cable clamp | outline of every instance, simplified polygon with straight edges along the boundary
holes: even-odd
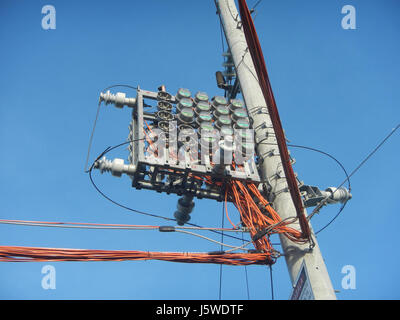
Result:
[[[260,253],[264,253],[264,251],[262,250],[252,249],[247,250],[248,253],[253,254]]]
[[[266,228],[266,229],[261,230],[256,233],[252,238],[252,241],[255,242],[262,238],[263,237],[268,233],[269,229],[270,228]]]
[[[159,229],[160,232],[172,232],[176,231],[175,227],[173,226],[160,226]]]
[[[207,253],[209,254],[207,255],[221,255],[225,254],[225,251],[212,251]]]

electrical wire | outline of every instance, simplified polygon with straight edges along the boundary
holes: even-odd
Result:
[[[144,226],[109,224],[80,223],[49,222],[35,221],[8,220],[1,219],[0,224],[2,224],[28,226],[50,227],[57,228],[65,228],[88,229],[99,229],[104,230],[108,229],[117,230],[149,230],[158,229],[158,226]]]
[[[254,11],[257,6],[262,2],[262,0],[258,0],[254,6],[252,7],[251,11]]]
[[[230,181],[225,196],[225,209],[227,218],[235,228],[229,217],[226,204],[228,198],[234,203],[240,214],[241,221],[250,232],[252,240],[240,246],[234,246],[223,243],[224,229],[222,224],[222,241],[218,241],[186,230],[174,230],[181,233],[197,236],[220,245],[230,247],[224,254],[234,250],[244,250],[244,247],[253,242],[255,248],[265,255],[264,264],[270,264],[272,299],[274,299],[272,272],[271,266],[275,252],[269,240],[269,236],[274,233],[283,234],[293,241],[303,243],[310,240],[310,233],[308,222],[303,213],[303,205],[288,154],[287,147],[276,106],[261,50],[255,29],[245,0],[239,0],[240,8],[247,41],[255,64],[258,77],[262,80],[260,84],[268,107],[278,142],[282,165],[286,176],[291,196],[297,212],[297,217],[282,220],[264,197],[260,193],[254,184],[237,181]],[[94,163],[88,172],[91,182],[102,196],[113,203],[125,209],[138,213],[171,221],[176,221],[174,219],[152,214],[137,210],[121,205],[105,195],[95,184],[91,175]],[[346,174],[346,178],[339,188],[347,181],[351,190],[350,177],[361,168],[364,164],[385,142],[400,126],[399,124],[356,168],[349,176],[342,165],[338,162]],[[88,161],[95,128],[99,113],[100,102],[90,140],[85,169],[87,168]],[[301,232],[288,226],[296,221],[300,222]],[[347,203],[346,201],[339,212],[329,224],[317,232],[321,231],[334,221]],[[188,261],[183,261],[181,256],[173,261],[194,262],[194,256]],[[220,275],[220,289],[219,293],[221,299],[222,268],[221,264]],[[233,19],[238,20],[232,14],[231,9],[227,3],[228,8]],[[109,147],[102,153],[104,154],[114,149]],[[261,1],[260,0],[253,6],[253,10]],[[208,177],[194,177],[204,180]],[[167,256],[172,253],[163,253]],[[322,202],[317,206],[323,206]],[[222,42],[223,50],[225,44]],[[315,209],[310,217],[314,215]],[[224,213],[221,218],[224,219]],[[222,24],[221,31],[222,36]]]
[[[245,274],[246,285],[247,293],[247,299],[250,300],[250,296],[249,287],[248,275],[247,266],[244,266]],[[242,237],[243,243],[244,245],[244,241],[243,234],[242,232]]]
[[[346,180],[343,182],[348,181],[349,187],[348,186],[349,192],[351,191],[350,180],[346,170],[340,162],[332,156],[322,151],[308,147],[292,145],[287,144],[289,146],[307,149],[319,152],[325,154],[330,157],[338,163],[346,174]],[[261,84],[258,78],[246,63],[244,63],[244,57],[243,55],[242,59],[236,68],[237,69],[242,61],[246,67],[250,72],[259,84],[261,85]],[[337,218],[337,217],[343,210],[347,203],[346,201],[339,210],[338,214],[335,216],[333,220]],[[255,8],[262,0],[259,0],[253,7],[253,12]],[[319,232],[326,228],[327,226],[324,227],[324,228],[319,231]],[[248,50],[248,46],[245,53],[246,54]],[[312,213],[309,217],[309,219],[311,215],[311,218],[313,214]],[[331,221],[328,225],[332,222],[334,221]],[[262,144],[264,143],[259,143]]]
[[[209,241],[220,245],[226,247],[232,248],[232,250],[226,251],[224,252],[228,252],[236,250],[244,250],[243,247],[245,246],[237,246],[229,245],[224,243],[210,238],[205,236],[194,233],[189,231],[183,230],[174,230],[177,232],[187,234],[201,238]]]
[[[260,193],[255,185],[246,183],[242,183],[238,181],[230,181],[229,198],[239,210],[243,222],[249,229],[252,236],[252,241],[257,249],[268,254],[268,263],[273,263],[276,255],[269,240],[269,235],[273,233],[283,233],[292,240],[298,242],[305,242],[298,230],[286,226],[294,222],[293,218],[289,221],[288,219],[282,220]],[[174,219],[152,214],[127,207],[118,203],[107,196],[100,190],[94,182],[92,176],[92,171],[97,160],[102,156],[118,147],[132,142],[128,141],[113,147],[109,147],[97,158],[88,171],[91,182],[99,193],[105,198],[115,204],[123,208],[131,211],[149,216],[165,219],[170,221],[174,221]],[[228,251],[241,250],[251,242],[243,243],[243,236],[242,239],[242,246],[233,246],[225,244],[201,235],[196,234],[190,231],[182,230],[176,230],[176,231],[200,237],[207,240],[220,244],[222,246],[227,246],[232,248]],[[264,205],[268,214],[264,215],[254,201],[255,198]],[[228,220],[230,220],[228,215],[226,201],[227,203],[228,190],[225,194],[225,208]]]
[[[99,102],[98,105],[94,122],[92,130],[90,135],[88,148],[87,155],[85,163],[84,171],[87,171],[87,168],[89,160],[91,148],[93,140],[95,130],[99,115],[100,111],[101,104],[101,100],[99,98]]]
[[[246,226],[250,226],[250,231],[253,238],[260,230],[265,233],[258,239],[253,241],[257,249],[267,254],[266,264],[274,263],[276,255],[276,251],[272,247],[270,241],[264,236],[269,233],[283,233],[292,240],[298,242],[305,242],[298,230],[286,226],[292,222],[282,221],[279,216],[262,196],[255,185],[246,183],[244,184],[238,181],[232,181],[230,188],[231,192],[229,196],[239,210],[242,218]],[[154,217],[175,221],[175,219],[164,217],[133,209],[118,203],[107,196],[100,190],[94,182],[91,174],[95,164],[94,162],[89,171],[89,176],[93,185],[100,194],[108,200],[117,205],[128,210]],[[271,218],[265,217],[254,202],[253,198],[254,196],[258,198],[260,202],[264,204],[266,209],[270,213]],[[118,147],[130,142],[128,141],[113,147],[109,147],[98,157],[96,161],[105,154]],[[235,250],[242,250],[250,242],[240,246],[236,246],[226,245],[232,248],[230,251]],[[215,240],[199,235],[195,235],[219,244],[223,243]],[[181,230],[180,232],[190,234],[190,232]],[[253,196],[249,195],[253,192]],[[218,232],[214,230],[212,232]]]
[[[66,228],[89,229],[104,229],[137,230],[147,230],[163,228],[168,226],[137,225],[121,224],[107,224],[93,223],[71,222],[54,222],[38,221],[18,220],[0,219],[0,224],[32,226],[47,227]],[[248,231],[238,229],[216,228],[198,227],[176,226],[170,226],[176,230],[191,230],[206,231],[217,230],[225,232],[233,232],[237,233],[239,232],[243,233]]]
[[[176,219],[171,218],[151,213],[138,210],[132,208],[122,204],[112,199],[103,192],[97,185],[94,181],[92,175],[92,171],[96,162],[102,157],[111,151],[115,149],[125,145],[129,143],[145,139],[146,138],[141,138],[143,139],[130,140],[111,147],[107,147],[96,159],[91,166],[87,172],[89,174],[89,178],[93,186],[99,194],[107,200],[116,205],[126,210],[143,215],[166,220],[169,221],[176,221]],[[227,234],[224,236],[241,241],[241,238]],[[202,227],[198,225],[191,223],[185,223],[188,225],[195,227]],[[221,232],[214,230],[208,230],[211,232],[217,234],[221,235]]]
[[[327,156],[329,157],[337,163],[343,171],[346,177],[345,181],[339,185],[343,187],[344,182],[346,182],[348,183],[348,188],[349,192],[351,191],[351,187],[350,176],[345,168],[341,162],[336,158],[332,155],[326,152],[319,149],[306,146],[302,145],[290,144],[288,144],[288,147],[299,148],[317,152]],[[274,145],[278,145],[275,143],[260,142],[259,144]]]
[[[258,76],[260,87],[264,97],[274,130],[278,144],[279,152],[288,187],[299,221],[300,229],[302,233],[302,237],[310,239],[311,234],[309,224],[305,216],[303,204],[295,175],[291,163],[287,147],[282,125],[271,85],[262,51],[251,15],[245,0],[239,0],[239,7],[243,29],[252,59]]]
[[[346,177],[346,181],[348,182],[348,189],[350,193],[351,191],[351,186],[350,177],[347,171],[341,162],[336,158],[330,154],[324,151],[314,148],[301,145],[289,144],[288,145],[289,147],[300,148],[313,151],[320,153],[329,157],[337,163],[340,167],[344,173]],[[340,185],[343,186],[344,182]]]
[[[347,203],[347,200],[341,207],[335,216],[323,227],[316,232],[315,233],[316,235],[323,231],[324,230],[335,221],[344,209]]]
[[[221,300],[222,294],[222,273],[223,269],[222,268],[222,264],[220,265],[219,274],[219,300]],[[222,207],[221,228],[224,228],[224,204],[223,202]],[[224,234],[222,231],[221,236],[221,242],[223,242]],[[223,249],[222,244],[220,247],[221,252]]]
[[[124,205],[108,197],[105,193],[100,190],[94,181],[92,175],[92,170],[89,170],[89,177],[92,184],[98,193],[104,197],[106,199],[112,203],[120,207],[129,211],[143,215],[152,217],[169,221],[176,221],[175,219],[154,214],[134,209]]]
[[[7,220],[1,219],[0,224],[6,224],[28,226],[50,227],[83,229],[120,230],[157,230],[161,228],[160,226],[119,225],[115,224],[104,224],[82,223],[65,223],[49,222],[31,221],[11,220]],[[181,233],[201,238],[214,243],[220,244],[222,246],[231,248],[233,248],[224,252],[228,252],[239,250],[243,250],[245,245],[239,246],[235,246],[223,243],[205,236],[189,231],[179,229],[179,227],[173,227],[175,232]],[[199,230],[205,230],[209,231],[210,229],[206,228],[202,228]],[[234,231],[240,231],[238,230],[231,230]],[[250,243],[246,243],[247,246]]]
[[[178,252],[158,252],[142,251],[120,250],[106,250],[84,249],[51,248],[31,247],[6,246],[0,246],[0,262],[29,262],[52,261],[107,261],[148,260],[157,260],[174,262],[193,263],[209,263],[233,265],[263,265],[267,264],[267,254],[263,253],[210,253],[204,252],[200,253]]]
[[[272,265],[269,265],[270,273],[271,290],[271,300],[275,300],[274,295],[274,291],[273,276]]]
[[[91,182],[95,188],[103,197],[111,202],[116,205],[127,210],[144,215],[162,219],[170,221],[176,221],[175,219],[162,216],[130,208],[115,201],[106,195],[101,191],[95,183],[92,177],[92,171],[94,167],[97,160],[109,152],[128,143],[133,141],[128,141],[119,144],[115,146],[106,148],[96,159],[93,163],[88,172],[89,176]],[[182,233],[190,234],[210,241],[215,243],[222,244],[222,243],[204,236],[195,234],[188,231],[175,230]],[[234,249],[235,250],[241,250],[244,246],[235,246],[224,244],[223,245]],[[241,239],[230,235],[226,235],[227,237],[234,238],[241,240]],[[195,227],[200,227],[200,226],[193,224],[187,223]],[[215,233],[219,233],[218,231],[212,230],[208,230]]]
[[[391,136],[400,128],[400,122],[396,127],[392,129],[392,130],[372,151],[368,154],[366,158],[361,161],[360,163],[349,175],[338,187],[339,188],[344,185],[344,183],[348,180],[375,154]]]
[[[253,229],[252,230],[252,237],[262,228],[267,233],[283,233],[294,241],[298,241],[302,242],[304,241],[298,231],[292,228],[287,227],[287,222],[282,221],[277,213],[271,208],[269,204],[261,195],[255,186],[252,184],[246,186],[237,180],[233,186],[234,195],[232,200],[236,201],[237,208],[243,208],[244,206],[249,210],[247,214],[251,214],[246,219]],[[99,155],[88,171],[90,179],[96,190],[105,198],[115,204],[123,208],[131,211],[137,213],[170,221],[177,221],[174,219],[130,208],[113,200],[102,192],[95,183],[92,177],[92,171],[97,160],[109,152],[132,141],[126,141],[115,146],[106,148],[106,150]],[[250,187],[255,196],[266,205],[266,209],[272,214],[273,218],[272,220],[264,217],[269,224],[269,227],[259,220],[257,224],[261,223],[261,225],[256,227],[250,217],[254,214],[250,212],[255,209],[261,214],[261,218],[263,217],[246,188]],[[258,243],[259,248],[268,253],[272,257],[271,253],[274,252],[269,241],[265,239]],[[229,246],[235,250],[242,249],[243,246]],[[199,228],[200,226],[192,224],[188,224]],[[228,235],[227,236],[242,240],[242,239]],[[211,232],[219,233],[218,231],[210,230]],[[269,263],[273,262],[272,258],[270,258]],[[250,209],[249,203],[254,208]],[[240,194],[244,195],[243,200]],[[235,188],[239,187],[240,191]],[[211,240],[211,241],[215,242],[215,240]]]
[[[369,160],[382,146],[395,132],[397,130],[400,128],[400,124],[399,124],[394,128],[393,128],[391,132],[373,149],[360,163],[347,177],[339,186],[337,189],[341,187],[345,182],[350,180],[350,176],[351,177]],[[334,222],[338,217],[343,210],[346,204],[347,204],[347,200],[342,206],[337,214],[323,227],[314,234],[317,234],[324,230]]]
[[[288,145],[289,147],[300,148],[307,150],[314,151],[322,154],[334,160],[340,167],[343,171],[346,177],[345,182],[347,181],[348,187],[349,192],[351,192],[351,185],[350,176],[345,168],[341,162],[336,158],[332,155],[324,151],[314,148],[301,145],[289,144]],[[322,231],[328,227],[341,213],[345,208],[347,204],[348,200],[342,204],[335,216],[333,217],[329,223],[315,233],[316,234],[320,233]],[[260,142],[260,144],[277,145],[273,143],[261,142]],[[311,213],[307,218],[309,220],[312,218],[315,213]],[[343,186],[343,183],[340,185]]]
[[[101,102],[100,98],[99,101],[93,126],[92,130],[90,135],[88,149],[85,164],[84,170],[86,173],[89,160],[90,154],[91,149],[95,131],[100,111]],[[122,84],[117,84],[105,88],[100,92],[102,93],[105,91],[115,87],[123,87],[130,88],[136,90],[139,88],[133,86]]]
[[[340,188],[346,181],[350,181],[350,177],[351,177],[370,159],[383,145],[400,127],[400,123],[394,128],[393,128],[391,132],[387,135],[384,138],[359,164],[346,178],[337,188],[334,192]],[[318,230],[315,234],[317,234],[324,230],[334,222],[338,217],[343,210],[347,203],[347,200],[342,206],[339,211],[325,226]],[[326,200],[322,200],[320,204],[315,208],[313,212],[318,212],[316,211],[320,209],[317,207],[322,207],[323,203],[323,201],[327,201]]]

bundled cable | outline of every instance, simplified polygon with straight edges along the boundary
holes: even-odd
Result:
[[[310,238],[310,228],[304,213],[304,209],[296,178],[291,163],[281,122],[275,100],[267,71],[265,62],[262,51],[252,18],[246,2],[245,0],[239,0],[239,8],[246,40],[258,77],[260,86],[264,96],[277,140],[278,146],[283,168],[287,179],[288,186],[296,211],[302,233],[304,238]]]
[[[269,238],[273,234],[283,234],[293,241],[300,243],[304,243],[309,240],[303,236],[300,231],[288,226],[296,221],[298,217],[294,217],[283,220],[262,195],[254,183],[243,183],[239,181],[232,181],[226,191],[225,197],[225,201],[231,200],[240,213],[241,222],[249,231],[256,250],[267,253],[271,264],[273,263],[273,258],[276,252],[273,248]],[[234,227],[234,225],[227,214],[229,220]]]
[[[38,262],[43,261],[98,261],[155,260],[189,263],[210,263],[232,265],[263,265],[268,264],[267,254],[263,253],[227,253],[221,252],[199,253],[163,252],[135,251],[119,250],[101,250],[54,248],[26,247],[9,246],[0,246],[0,262],[29,262],[34,261]]]

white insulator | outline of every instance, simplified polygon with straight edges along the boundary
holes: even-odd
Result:
[[[114,104],[116,108],[121,108],[125,105],[129,107],[134,107],[136,104],[136,99],[134,98],[126,98],[126,94],[121,92],[117,92],[116,94],[112,94],[109,90],[105,93],[100,93],[100,100],[105,102],[105,104]]]
[[[125,164],[123,159],[117,158],[116,158],[112,161],[105,158],[107,157],[103,157],[102,159],[96,162],[95,168],[99,169],[101,173],[107,172],[111,172],[112,175],[120,178],[123,173],[130,175],[134,174],[136,170],[135,166],[131,164]]]
[[[328,203],[335,203],[339,202],[343,203],[346,201],[347,201],[352,198],[352,195],[351,194],[346,188],[342,187],[338,189],[339,188],[333,187],[329,187],[322,193],[326,193],[324,194],[329,197],[328,199]]]

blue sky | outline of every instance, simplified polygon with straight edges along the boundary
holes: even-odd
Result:
[[[222,53],[219,23],[213,1],[156,0],[142,1],[3,1],[0,5],[0,83],[1,91],[0,114],[0,169],[1,219],[141,224],[165,224],[156,219],[139,216],[114,206],[99,196],[83,171],[89,137],[100,91],[109,85],[123,83],[154,91],[163,83],[172,94],[180,87],[205,91],[211,96],[223,93],[215,85],[214,72],[221,69]],[[400,5],[397,0],[303,1],[262,1],[257,8],[256,25],[285,132],[292,143],[321,149],[335,155],[350,172],[400,121],[399,59]],[[400,257],[396,242],[399,222],[398,181],[400,175],[397,169],[400,136],[397,132],[382,148],[352,179],[353,198],[337,221],[317,237],[339,299],[398,299]],[[108,262],[0,263],[0,299],[218,299],[219,266],[148,261],[144,262]],[[219,249],[217,245],[184,235],[143,231],[73,230],[0,225],[0,245],[167,251],[210,251]],[[118,178],[95,173],[96,182],[112,198],[136,209],[172,217],[178,197],[131,189],[128,177]],[[292,154],[297,160],[295,170],[306,183],[324,188],[342,183],[344,175],[331,159],[309,151],[291,149]],[[127,136],[130,110],[118,110],[108,106],[102,108],[93,147],[92,158],[107,147],[124,141]],[[222,299],[247,299],[244,267],[223,266]],[[250,299],[271,299],[269,274],[266,267],[252,266],[248,268]],[[220,226],[221,204],[206,200],[196,202],[191,222],[207,226]],[[275,298],[288,299],[291,290],[285,262],[282,258],[273,266]],[[356,8],[357,30],[341,29],[341,8],[348,3]],[[56,8],[56,30],[41,29],[41,8],[49,3]],[[356,290],[345,290],[341,288],[342,268],[345,264],[356,267]],[[41,269],[46,263],[56,267],[56,290],[43,290]],[[339,207],[331,206],[312,219],[313,228],[320,229],[335,215]],[[121,149],[112,155],[126,157],[126,151]],[[237,219],[237,213],[230,207],[231,216]],[[250,8],[257,1],[248,1]]]

